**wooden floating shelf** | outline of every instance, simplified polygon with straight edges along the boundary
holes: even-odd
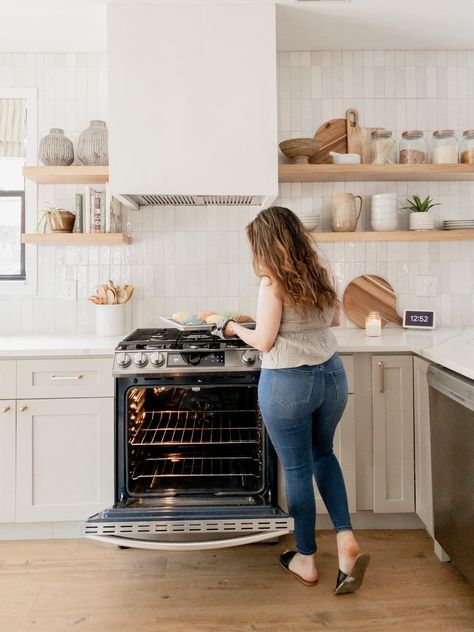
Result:
[[[334,232],[311,232],[310,235],[312,240],[319,243],[342,242],[362,242],[385,241],[457,241],[474,240],[474,230],[433,230],[425,231],[409,230],[407,231],[394,231],[380,232],[376,231]]]
[[[316,164],[279,164],[279,182],[322,182],[345,181],[353,182],[358,181],[474,181],[474,164],[464,164],[442,165],[437,164],[411,165],[398,164],[392,165],[357,164],[349,165]]]
[[[108,182],[109,178],[109,166],[27,166],[23,168],[23,175],[27,178],[39,184],[103,184]]]
[[[46,245],[118,245],[130,243],[130,238],[122,233],[48,233],[40,234],[35,233],[31,234],[22,234],[21,242],[29,244]]]

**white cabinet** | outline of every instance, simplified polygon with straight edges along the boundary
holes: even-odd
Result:
[[[54,399],[18,400],[16,467],[16,522],[82,520],[113,502],[114,477],[113,459],[114,453],[113,398],[85,398],[81,399]]]
[[[414,512],[414,452],[413,429],[413,361],[411,356],[372,355],[372,393],[373,415],[373,510],[377,513],[402,512]]]
[[[15,436],[16,414],[16,405],[15,400],[6,400],[0,400],[0,481],[1,491],[0,514],[0,522],[14,522],[15,518]]]
[[[0,363],[0,400],[9,399],[16,399],[16,360],[2,360]]]
[[[414,405],[415,443],[415,477],[416,487],[415,491],[416,505],[416,512],[425,525],[429,534],[434,538],[431,461],[430,417],[429,408],[429,390],[427,378],[427,372],[430,362],[415,356],[414,361]]]

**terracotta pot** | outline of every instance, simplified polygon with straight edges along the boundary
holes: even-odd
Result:
[[[59,211],[61,222],[60,222],[56,214],[49,211],[48,217],[52,232],[72,233],[76,217],[75,214],[68,211],[63,210]]]

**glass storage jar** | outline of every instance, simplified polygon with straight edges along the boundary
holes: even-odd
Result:
[[[433,136],[431,142],[431,162],[434,164],[458,164],[458,144],[453,129],[445,129],[433,132]]]
[[[372,165],[373,164],[396,164],[396,143],[392,136],[392,131],[388,130],[379,130],[372,132],[371,136],[370,151]]]
[[[402,133],[402,137],[399,144],[399,160],[400,164],[425,164],[427,161],[427,144],[422,130],[407,130]]]
[[[474,164],[474,129],[464,131],[463,136],[460,143],[460,162],[464,164]]]

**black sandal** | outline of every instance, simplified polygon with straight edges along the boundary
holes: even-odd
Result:
[[[346,574],[339,569],[334,594],[336,595],[353,593],[359,589],[362,583],[368,565],[370,560],[370,554],[359,554],[356,558],[350,574]]]
[[[318,579],[311,581],[306,580],[296,573],[289,568],[289,564],[296,554],[296,551],[287,551],[280,556],[280,563],[282,567],[293,575],[302,583],[307,586],[313,586],[318,583]]]

